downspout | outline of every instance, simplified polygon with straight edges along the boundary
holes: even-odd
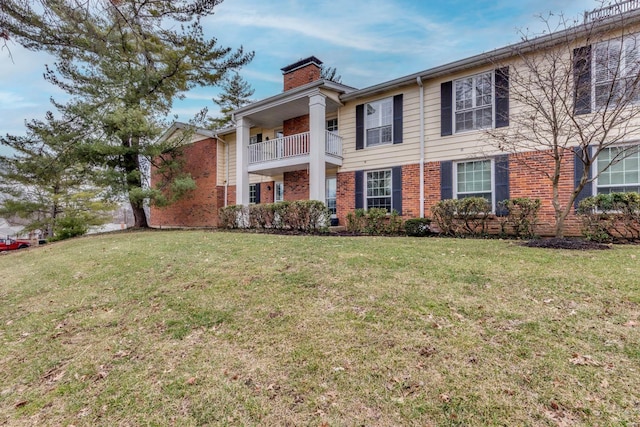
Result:
[[[420,89],[420,114],[420,146],[419,177],[420,181],[419,186],[420,190],[420,218],[424,218],[425,213],[424,206],[425,201],[424,190],[424,174],[425,152],[425,135],[424,126],[425,122],[424,111],[424,91],[422,77],[419,76],[415,78]]]
[[[220,138],[218,134],[214,134],[216,139],[221,142],[225,145],[225,170],[226,174],[224,188],[224,207],[228,207],[228,200],[229,166],[229,146],[228,142],[221,138]]]

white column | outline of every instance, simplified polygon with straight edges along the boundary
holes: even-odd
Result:
[[[249,184],[248,161],[248,151],[250,136],[250,124],[248,120],[243,118],[238,118],[236,124],[236,204],[247,206],[249,205]]]
[[[326,108],[326,97],[320,93],[310,96],[309,101],[310,127],[310,152],[309,175],[309,199],[325,202],[325,184],[326,174],[325,168],[326,134],[325,130]]]

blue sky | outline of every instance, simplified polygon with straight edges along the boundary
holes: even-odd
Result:
[[[255,60],[239,72],[255,89],[254,99],[261,99],[282,92],[281,68],[307,56],[315,55],[328,66],[337,68],[344,84],[362,88],[497,48],[519,41],[521,32],[538,33],[544,29],[538,16],[551,13],[573,19],[581,17],[584,11],[597,8],[601,2],[594,0],[495,0],[489,1],[451,0],[447,1],[417,0],[227,0],[218,6],[217,12],[203,21],[206,35],[217,38],[221,46],[240,47],[255,51]],[[5,49],[0,52],[0,134],[24,134],[24,120],[35,118],[42,119],[51,106],[48,99],[64,100],[64,94],[43,80],[44,65],[54,63],[46,54],[30,52],[10,43],[13,63]],[[185,99],[174,104],[174,113],[185,122],[203,107],[208,107],[210,115],[217,115],[216,105],[210,99],[217,94],[217,88],[199,88],[188,92]],[[0,146],[0,153],[7,153],[6,148]]]

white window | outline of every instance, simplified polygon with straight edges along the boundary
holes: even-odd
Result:
[[[283,130],[277,130],[275,131],[274,132],[274,138],[279,139],[277,138],[282,138],[284,137],[284,133]]]
[[[274,201],[276,202],[280,202],[284,201],[284,186],[283,182],[275,182],[274,187]]]
[[[385,99],[365,104],[365,124],[366,146],[376,146],[384,144],[391,144],[393,141],[393,131],[392,127],[393,121],[393,98]]]
[[[385,209],[390,213],[392,209],[392,170],[380,170],[378,171],[370,171],[366,173],[366,208],[381,208]]]
[[[597,161],[598,174],[596,189],[598,194],[606,194],[614,192],[640,192],[640,152],[636,146],[635,149],[628,147],[612,147],[603,150],[598,156]]]
[[[337,211],[336,207],[337,185],[337,180],[334,176],[326,179],[326,205],[331,215],[335,215]]]
[[[638,53],[640,37],[632,34],[622,39],[615,39],[600,43],[595,46],[592,64],[593,70],[593,96],[595,109],[610,105],[614,105],[620,101],[623,96],[631,96],[635,102],[640,98],[638,89],[639,57]]]
[[[257,199],[257,192],[256,188],[258,184],[250,184],[249,187],[249,203],[251,204],[255,204],[258,202]]]
[[[327,120],[326,125],[326,130],[332,132],[337,132],[338,130],[338,119],[336,118],[332,119]]]
[[[455,112],[454,116],[455,130],[457,132],[488,128],[493,127],[493,72],[485,73],[461,79],[454,81],[454,104]]]
[[[484,197],[493,205],[493,191],[492,174],[493,164],[491,160],[480,160],[476,161],[456,162],[456,170],[454,176],[455,181],[454,185],[455,191],[455,197],[459,199],[469,197]]]
[[[257,135],[250,136],[249,145],[255,144],[259,142],[258,137],[258,135]]]

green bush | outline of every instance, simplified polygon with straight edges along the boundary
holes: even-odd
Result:
[[[618,193],[602,194],[584,199],[579,203],[578,214],[582,221],[582,233],[587,239],[600,242],[626,241],[631,242],[640,241],[640,194],[634,192]]]
[[[409,219],[404,222],[404,228],[405,232],[408,236],[423,237],[431,234],[430,223],[431,225],[431,219],[425,218],[416,218],[412,219]]]
[[[48,240],[53,241],[57,241],[71,238],[81,236],[87,233],[89,226],[86,219],[81,216],[64,216],[57,219],[54,228],[54,236]]]
[[[355,233],[360,233],[364,232],[366,211],[361,208],[359,208],[354,211],[347,213],[346,218],[347,223],[346,228],[347,226],[347,231]]]
[[[249,224],[251,228],[264,229],[273,228],[275,212],[274,204],[256,204],[249,206]]]
[[[248,209],[241,205],[231,205],[221,208],[219,211],[219,227],[229,229],[233,229],[242,228],[244,225],[246,217],[248,214]]]
[[[394,210],[388,215],[386,209],[380,208],[373,208],[366,210],[359,208],[352,212],[349,212],[346,217],[347,225],[347,231],[355,233],[359,233],[373,235],[380,235],[399,234],[403,228],[403,222],[398,212]]]
[[[485,235],[487,231],[487,223],[491,213],[491,205],[484,197],[469,197],[461,199],[452,199],[442,200],[432,207],[433,218],[441,232],[447,235],[455,236],[470,235]]]
[[[263,230],[274,229],[281,230],[285,229],[306,232],[315,232],[327,230],[329,223],[329,213],[323,202],[304,200],[306,201],[280,202],[269,204],[259,204],[251,205],[247,208],[240,205],[233,205],[220,209],[219,220],[220,227],[230,229],[243,228],[248,227]]]
[[[503,234],[515,236],[517,238],[534,238],[536,235],[535,230],[538,220],[538,215],[541,205],[540,199],[520,198],[513,198],[499,202],[499,206],[507,212],[506,216],[502,217],[500,221],[501,229]]]

